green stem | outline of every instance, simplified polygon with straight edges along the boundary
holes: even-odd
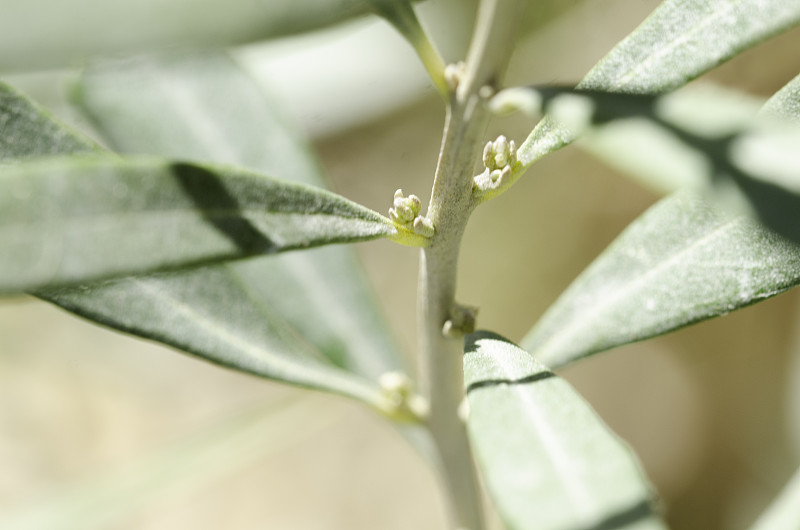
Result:
[[[457,412],[464,395],[463,384],[463,345],[461,339],[445,337],[441,330],[455,308],[456,272],[460,243],[469,217],[475,205],[472,192],[475,162],[479,159],[490,115],[479,92],[484,85],[497,83],[504,71],[510,55],[513,29],[523,0],[483,0],[467,62],[465,75],[449,102],[444,135],[427,215],[436,229],[430,244],[421,254],[419,283],[420,388],[431,404],[428,425],[438,450],[442,476],[450,501],[452,516],[460,529],[480,530],[484,528],[479,484],[473,463],[465,426]]]
[[[449,112],[445,133],[445,137],[428,214],[437,231],[430,246],[422,250],[420,267],[419,305],[421,390],[431,403],[428,424],[440,455],[442,476],[451,498],[453,515],[458,526],[470,530],[479,530],[483,528],[480,496],[465,427],[457,413],[463,394],[462,340],[444,337],[442,329],[455,303],[456,267],[461,238],[472,207],[472,167],[489,117],[483,111],[479,119],[465,120],[462,107],[457,106]]]
[[[448,98],[449,90],[444,77],[444,61],[432,43],[423,29],[410,2],[391,0],[390,2],[374,1],[373,6],[373,11],[390,23],[413,47],[434,85],[443,97]]]

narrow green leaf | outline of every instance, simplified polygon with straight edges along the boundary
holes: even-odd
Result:
[[[166,162],[161,160],[96,157],[48,160],[10,166],[0,169],[0,190],[0,245],[6,254],[0,265],[0,292],[17,292],[122,275],[142,273],[333,243],[367,240],[391,235],[394,229],[389,221],[378,214],[327,191],[243,171],[207,165]]]
[[[770,506],[758,519],[749,530],[796,530],[800,525],[800,469],[798,469],[780,494]]]
[[[627,167],[652,166],[660,161],[663,165],[657,169],[643,170],[644,174],[655,174],[663,184],[674,174],[679,176],[665,186],[676,188],[677,182],[697,188],[708,188],[731,206],[758,216],[767,226],[796,241],[800,242],[800,156],[800,122],[794,122],[777,115],[757,115],[757,105],[750,99],[731,92],[703,89],[690,91],[690,98],[679,92],[658,96],[551,87],[536,88],[516,88],[497,94],[491,105],[499,109],[516,104],[529,111],[544,108],[555,123],[565,124],[575,137],[590,132],[612,128],[611,157]],[[485,200],[501,193],[519,177],[521,166],[517,164],[515,173],[495,189],[491,189],[481,198]],[[625,145],[624,140],[635,135],[634,145]],[[741,194],[732,193],[737,188]]]
[[[734,154],[744,171],[735,181],[736,186],[745,196],[745,200],[762,221],[780,233],[800,243],[800,151],[800,134],[784,126],[784,131],[779,130],[775,131],[763,127],[754,134],[740,142],[739,152]],[[792,123],[796,128],[800,127],[800,76],[798,76],[767,101],[760,115],[772,119]],[[793,136],[785,133],[794,132]]]
[[[308,147],[261,89],[225,53],[183,53],[133,59],[99,65],[86,72],[78,91],[81,106],[113,146],[125,152],[151,154],[224,163],[234,163],[300,182],[324,187],[319,168]],[[314,345],[322,355],[337,365],[375,380],[382,372],[408,369],[365,279],[354,250],[343,245],[327,247],[237,262],[195,270],[191,275],[206,275],[204,282],[213,283],[217,277],[232,276],[242,285],[243,296],[231,302],[238,305],[270,308],[270,318],[283,321],[302,341]],[[183,282],[176,273],[168,289],[178,299],[191,299],[194,306],[214,314],[215,320],[235,330],[238,324],[229,320],[225,312],[220,311],[215,297],[199,298],[189,282]],[[63,292],[58,300],[77,308],[89,303],[77,288],[68,298]],[[102,308],[92,302],[91,311],[105,314],[104,322],[114,325],[116,307]],[[125,296],[150,297],[147,293],[135,290]],[[148,323],[144,316],[139,325],[143,334]]]
[[[501,516],[511,530],[581,530],[622,528],[655,529],[665,528],[654,507],[653,494],[633,452],[612,433],[591,408],[567,382],[558,377],[534,357],[500,336],[489,332],[478,332],[466,338],[464,362],[465,384],[469,409],[467,423],[470,440],[487,487]]]
[[[708,164],[704,155],[652,120],[643,115],[640,119],[630,119],[612,122],[594,129],[576,144],[600,160],[658,193],[667,194],[686,187],[698,189],[705,187],[710,179]],[[763,103],[762,99],[751,96],[719,86],[704,84],[690,86],[669,95],[674,105],[695,114],[697,123],[707,127],[724,127],[730,129],[749,127]]]
[[[348,277],[335,284],[343,289],[354,288],[339,299],[328,290],[328,307],[318,308],[311,304],[305,321],[310,327],[316,323],[321,330],[312,339],[320,342],[313,344],[299,336],[289,324],[271,310],[267,300],[259,299],[253,285],[263,279],[255,261],[239,262],[241,270],[234,270],[234,265],[220,265],[158,275],[124,279],[69,288],[39,290],[36,294],[102,323],[183,349],[211,361],[259,375],[299,385],[330,391],[363,400],[384,411],[387,405],[385,397],[375,384],[339,369],[337,365],[359,373],[374,375],[390,369],[398,369],[399,359],[394,344],[386,338],[385,328],[373,308],[359,297],[364,295],[364,287]],[[21,113],[0,114],[0,121],[15,124],[16,130],[28,130],[31,137],[38,138],[46,153],[75,148],[79,151],[98,149],[95,145],[56,122],[20,94],[6,91],[13,103],[5,108],[26,109]],[[365,330],[363,341],[342,349],[341,326],[348,332],[358,329],[352,322],[375,328]],[[13,161],[14,155],[27,156],[31,151],[22,141],[12,144],[18,151],[5,151],[6,158]],[[317,318],[325,311],[350,313],[328,321]],[[332,272],[350,264],[340,257],[332,261]],[[320,282],[315,281],[308,284],[319,290]],[[63,137],[73,138],[77,141],[63,142]],[[241,91],[230,91],[231,96],[241,95]],[[152,315],[165,313],[156,321]],[[14,170],[26,165],[4,168]],[[244,138],[253,131],[243,131]]]
[[[145,455],[126,465],[98,473],[79,482],[57,486],[43,496],[19,506],[7,507],[0,516],[0,526],[5,530],[23,530],[104,529],[124,524],[137,516],[153,502],[184,497],[242,469],[274,456],[294,444],[318,433],[338,419],[334,411],[320,409],[320,404],[308,401],[290,404],[281,403],[242,412],[233,417],[224,418],[176,442]]]
[[[303,340],[273,309],[254,300],[235,271],[229,267],[215,267],[140,277],[131,277],[66,289],[51,289],[38,294],[68,310],[105,325],[167,344],[220,365],[256,375],[305,387],[322,389],[356,398],[380,406],[382,402],[376,385],[337,368],[310,343]]]
[[[631,224],[569,287],[522,341],[521,345],[554,369],[596,352],[662,334],[698,321],[718,316],[778,294],[800,283],[800,248],[758,225],[747,217],[729,215],[711,207],[691,193],[683,192],[662,200]]]
[[[676,89],[746,49],[800,23],[800,2],[780,0],[768,0],[757,2],[746,0],[723,0],[712,2],[701,0],[666,0],[631,34],[607,54],[587,75],[579,84],[578,88],[630,93],[662,93]],[[519,149],[520,162],[526,167],[541,157],[570,143],[575,138],[569,131],[545,118],[534,130]]]
[[[32,102],[10,86],[0,82],[0,166],[14,161],[62,153],[90,153],[99,151],[100,147],[89,139],[57,122],[49,112]]]
[[[85,0],[79,3],[48,0],[33,2],[25,0],[4,0],[0,26],[0,70],[26,70],[79,65],[85,58],[100,55],[130,54],[178,46],[223,47],[316,29],[370,12],[375,0],[273,0],[258,2],[247,0],[149,0],[129,1]]]

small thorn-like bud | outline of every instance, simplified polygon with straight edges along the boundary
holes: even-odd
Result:
[[[379,384],[383,390],[393,393],[406,394],[410,391],[412,385],[409,377],[405,373],[398,371],[390,371],[380,375],[379,380]]]
[[[433,236],[435,232],[434,226],[430,220],[426,217],[419,216],[414,219],[413,226],[414,231],[418,234],[429,238]]]
[[[456,303],[450,310],[450,318],[443,324],[442,332],[445,337],[452,338],[458,338],[464,335],[474,332],[475,329],[478,307],[466,306]]]
[[[457,412],[459,418],[462,422],[466,423],[468,419],[469,415],[469,403],[466,397],[460,402]]]
[[[494,96],[496,92],[495,88],[490,85],[484,85],[479,89],[478,94],[483,99],[487,100]]]
[[[462,336],[455,327],[452,320],[447,320],[444,324],[442,329],[442,333],[444,337],[456,339]]]
[[[466,66],[464,62],[460,60],[460,62],[447,65],[444,70],[444,78],[447,85],[451,91],[455,91],[457,88],[465,72]]]
[[[408,408],[419,418],[425,418],[429,416],[430,410],[430,405],[427,399],[417,394],[414,394],[408,398]]]

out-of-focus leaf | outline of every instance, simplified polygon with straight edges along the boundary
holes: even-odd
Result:
[[[141,58],[97,66],[86,73],[79,90],[81,105],[110,143],[122,151],[237,164],[304,183],[323,186],[324,182],[309,148],[260,89],[226,54],[206,53]],[[354,250],[345,246],[331,246],[192,270],[193,278],[206,274],[205,283],[231,275],[242,287],[235,305],[272,308],[270,317],[281,321],[333,363],[374,379],[385,371],[405,369],[405,363],[370,290]],[[239,333],[240,324],[224,316],[214,296],[202,298],[191,287],[191,281],[183,281],[177,273],[169,279],[157,278],[176,299],[191,299],[193,307],[212,314],[234,335]],[[105,315],[103,321],[115,327],[117,308],[112,305],[104,309],[79,289],[59,295],[59,303]],[[125,298],[150,298],[150,294],[132,288]],[[149,322],[145,319],[136,325],[145,333]],[[117,292],[125,287],[120,284],[113,287]]]
[[[126,465],[86,478],[81,482],[62,486],[17,508],[6,509],[0,517],[0,526],[6,530],[23,530],[104,529],[129,521],[155,500],[174,499],[188,495],[229,474],[277,454],[296,443],[323,430],[337,419],[336,411],[320,410],[320,403],[301,402],[292,404],[281,403],[257,410],[250,410],[212,425]]]
[[[630,119],[610,122],[581,138],[577,145],[610,166],[624,173],[657,193],[667,194],[686,187],[700,189],[709,182],[709,166],[704,156],[653,121],[642,115],[641,119]],[[763,103],[761,99],[715,85],[705,84],[685,88],[669,95],[677,106],[686,108],[688,112],[696,112],[697,122],[705,127],[719,126],[748,128]]]
[[[272,314],[264,300],[259,300],[225,264],[176,273],[98,283],[67,289],[39,290],[37,294],[112,326],[175,346],[212,361],[270,378],[342,394],[366,401],[384,410],[387,401],[375,384],[340,369],[328,349],[324,355],[280,318],[271,319]],[[5,122],[14,124],[15,130],[26,130],[38,142],[14,142],[4,154],[7,164],[1,171],[25,170],[28,164],[12,164],[15,152],[24,157],[36,152],[49,153],[76,148],[79,153],[98,149],[93,143],[56,122],[19,94],[7,91],[7,99],[14,102],[5,108],[22,109],[26,112],[3,114]],[[385,362],[394,367],[390,349],[373,351],[370,362],[338,362],[351,370],[364,373]],[[94,163],[123,163],[119,158],[95,158]],[[18,191],[1,196],[18,201],[21,197]],[[371,338],[376,341],[371,346],[379,345],[380,329]],[[89,159],[77,158],[78,163],[93,162]],[[12,251],[3,256],[19,259]],[[33,165],[53,163],[51,159]]]
[[[516,104],[530,112],[539,108],[545,110],[554,122],[567,126],[574,137],[593,131],[610,128],[617,143],[610,142],[608,157],[627,167],[639,168],[641,174],[658,176],[663,185],[672,173],[678,176],[669,184],[674,190],[679,183],[697,188],[708,188],[724,201],[741,210],[753,210],[764,223],[784,235],[800,243],[800,149],[800,122],[793,122],[773,112],[769,116],[757,115],[757,107],[752,100],[732,93],[706,89],[692,91],[688,97],[679,92],[660,96],[552,87],[510,89],[497,95],[491,105],[499,109]],[[521,174],[521,164],[517,163],[513,174],[485,191],[483,201],[502,192]],[[637,135],[632,145],[625,145],[625,139]],[[737,188],[743,193],[738,198],[731,191]],[[659,163],[663,164],[656,169],[642,169]],[[649,146],[651,151],[635,149]]]
[[[599,351],[662,334],[698,321],[721,315],[778,294],[800,283],[800,248],[758,225],[746,216],[732,216],[714,209],[690,192],[682,192],[662,200],[630,225],[570,286],[521,342],[523,347],[554,368]]]
[[[653,496],[648,483],[632,451],[614,435],[577,392],[534,357],[500,336],[489,332],[478,332],[466,338],[464,362],[465,382],[469,410],[467,422],[470,439],[480,469],[499,513],[511,530],[609,529],[614,528],[658,529],[666,528],[654,508]]]
[[[394,232],[391,222],[374,212],[328,191],[240,170],[188,163],[166,162],[159,159],[123,159],[97,156],[88,158],[63,158],[6,166],[0,170],[0,245],[5,256],[0,261],[0,292],[18,292],[130,274],[143,273],[341,242],[351,242],[388,236]]]
[[[44,109],[32,102],[10,86],[0,82],[0,165],[20,160],[62,153],[89,153],[98,152],[102,149],[88,138],[67,128],[56,120]]]
[[[55,0],[4,0],[0,9],[0,70],[26,70],[81,65],[86,57],[145,52],[179,45],[197,47],[228,46],[311,30],[330,25],[372,11],[375,3],[388,4],[394,1],[362,0],[271,0],[261,1],[239,0],[149,0],[127,1],[86,0],[79,2],[66,2]]]
[[[800,468],[790,480],[780,494],[770,506],[757,520],[750,530],[796,530],[800,524]]]
[[[800,243],[800,166],[800,134],[796,134],[792,137],[780,130],[775,131],[763,127],[754,134],[740,142],[738,152],[734,153],[739,164],[745,171],[735,182],[748,204],[762,220],[772,228]],[[790,122],[796,127],[800,127],[800,76],[798,76],[767,101],[760,115],[768,118]]]
[[[723,0],[712,2],[701,0],[666,0],[631,34],[607,54],[587,75],[579,84],[578,88],[630,93],[661,93],[674,90],[746,49],[799,23],[800,19],[800,2],[777,0],[754,2],[746,0]],[[575,138],[569,131],[548,119],[543,119],[519,149],[520,162],[526,167],[541,157],[570,143]]]

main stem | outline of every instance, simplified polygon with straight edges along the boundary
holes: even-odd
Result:
[[[464,423],[457,412],[463,397],[463,341],[459,338],[445,337],[442,326],[452,318],[457,307],[455,299],[457,262],[460,244],[469,216],[474,208],[473,189],[474,165],[479,156],[490,115],[478,92],[486,85],[494,86],[502,76],[508,61],[515,23],[519,18],[522,0],[482,0],[464,74],[456,91],[450,97],[443,139],[427,216],[436,229],[431,244],[421,252],[419,283],[420,389],[430,402],[428,425],[438,450],[442,477],[449,496],[452,515],[458,528],[466,530],[482,530],[484,526],[480,490]]]
[[[478,151],[488,119],[482,106],[476,107],[478,117],[460,105],[454,105],[448,113],[441,157],[437,168],[436,181],[428,214],[436,229],[436,234],[430,246],[422,251],[420,265],[419,305],[421,391],[428,397],[430,404],[429,427],[438,449],[445,486],[451,497],[455,520],[459,528],[478,530],[483,528],[480,491],[471,457],[465,426],[457,412],[463,396],[463,350],[462,339],[444,337],[442,330],[455,304],[456,270],[459,246],[472,206],[472,174],[474,155]]]

